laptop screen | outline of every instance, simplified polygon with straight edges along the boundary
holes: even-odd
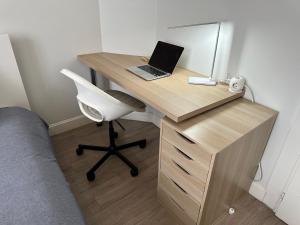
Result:
[[[177,63],[184,49],[183,47],[178,46],[163,42],[159,41],[158,42],[149,61],[149,65],[150,65],[163,71],[171,74],[176,66]]]

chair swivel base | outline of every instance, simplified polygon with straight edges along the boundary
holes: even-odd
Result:
[[[107,147],[88,145],[82,145],[80,144],[76,150],[77,155],[82,155],[84,150],[91,150],[96,151],[107,152],[86,174],[88,181],[92,181],[95,180],[96,176],[95,177],[95,172],[110,156],[114,155],[121,159],[131,170],[130,172],[133,177],[138,176],[139,171],[137,167],[123,155],[119,151],[135,146],[139,146],[141,148],[145,148],[146,146],[146,141],[145,139],[125,144],[118,146],[115,145],[115,140],[118,136],[118,133],[114,131],[113,124],[112,126],[112,121],[109,122],[109,127],[110,145]]]

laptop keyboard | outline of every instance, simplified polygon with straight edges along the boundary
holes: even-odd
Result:
[[[137,67],[155,76],[161,76],[166,74],[166,73],[154,68],[155,67],[152,67],[148,65],[145,65]]]

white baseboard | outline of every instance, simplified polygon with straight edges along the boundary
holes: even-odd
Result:
[[[51,136],[65,132],[79,127],[93,122],[81,114],[80,116],[78,116],[61,121],[53,124],[49,125],[49,132],[50,136]]]
[[[253,182],[250,188],[249,193],[254,197],[260,201],[264,201],[263,200],[266,194],[266,190],[265,189],[261,184],[257,182]]]
[[[268,191],[265,196],[264,199],[264,203],[269,207],[270,207],[275,213],[278,208],[280,204],[280,199],[283,192],[283,190],[276,188],[278,187],[272,188],[268,187]]]

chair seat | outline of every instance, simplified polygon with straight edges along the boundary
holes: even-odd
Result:
[[[145,109],[146,105],[144,103],[137,99],[123,92],[116,90],[107,90],[106,93],[117,99],[122,102],[130,106],[135,109],[135,111],[141,112],[145,111]]]

